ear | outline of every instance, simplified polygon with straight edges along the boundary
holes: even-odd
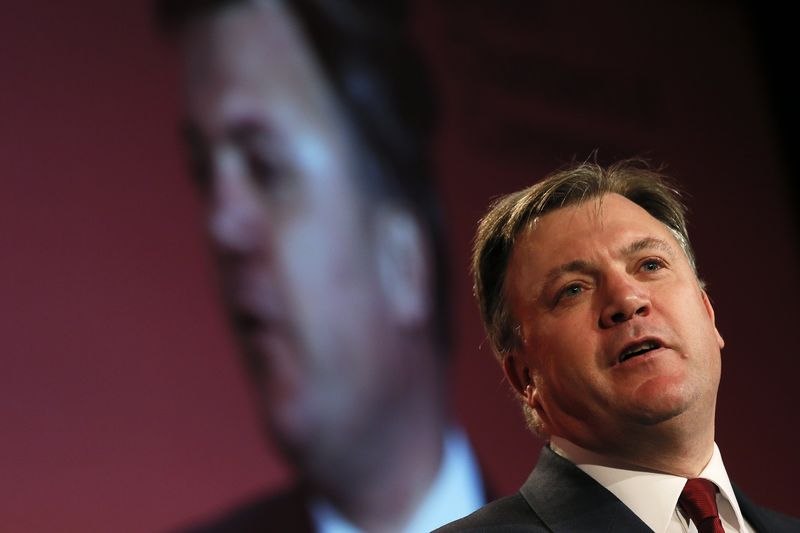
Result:
[[[393,206],[383,206],[376,209],[375,240],[378,273],[382,290],[394,315],[403,323],[408,325],[419,324],[428,320],[432,307],[430,261],[425,237],[416,218],[408,210]]]
[[[507,354],[503,360],[503,366],[506,377],[513,387],[522,397],[521,399],[526,407],[525,411],[528,416],[533,416],[529,413],[535,412],[538,418],[537,431],[546,434],[551,434],[551,427],[550,420],[542,404],[535,377],[528,366],[524,364],[518,356],[511,354]]]
[[[724,340],[718,330],[715,323],[715,315],[713,307],[707,294],[705,290],[701,289],[703,303],[705,307],[706,311],[709,316],[716,335],[718,344],[721,350],[725,345]]]
[[[529,387],[533,387],[533,381],[531,377],[530,370],[518,356],[512,353],[509,353],[504,356],[502,364],[505,376],[508,381],[519,394],[525,396],[529,389]]]

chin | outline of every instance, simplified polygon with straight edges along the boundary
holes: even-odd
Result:
[[[656,408],[643,409],[634,413],[632,417],[638,424],[648,426],[655,426],[669,421],[679,416],[685,412],[688,407],[684,405],[678,406]]]
[[[696,405],[698,401],[698,394],[685,394],[685,391],[671,391],[675,394],[669,394],[670,391],[663,391],[658,397],[642,404],[632,414],[632,418],[641,425],[652,426],[668,423],[673,420],[682,418],[683,415],[692,410],[692,407]]]
[[[282,454],[294,467],[307,461],[307,457],[312,451],[314,439],[312,425],[309,420],[303,420],[303,417],[293,416],[288,413],[281,413],[274,409],[267,415],[266,424],[269,439],[273,441]]]

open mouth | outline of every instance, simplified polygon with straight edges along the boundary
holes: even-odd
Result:
[[[632,358],[639,356],[656,349],[661,348],[661,345],[655,341],[644,341],[628,346],[619,356],[618,362],[622,363]]]

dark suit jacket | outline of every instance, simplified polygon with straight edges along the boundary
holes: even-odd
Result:
[[[299,486],[277,494],[268,495],[257,499],[243,505],[214,520],[182,530],[185,533],[260,533],[275,532],[314,533],[313,524],[308,507],[309,498],[306,492]]]
[[[286,491],[260,497],[208,522],[180,530],[184,533],[264,533],[268,532],[293,533],[314,533],[314,527],[309,508],[309,503],[311,499],[310,493],[301,486],[296,486]],[[494,497],[488,487],[484,485],[485,502]]]
[[[492,502],[466,517],[440,528],[436,532],[477,531],[529,532],[542,531],[571,533],[590,532],[653,532],[635,514],[610,492],[572,463],[545,447],[542,451],[537,465],[518,493]],[[734,486],[738,503],[746,520],[758,533],[800,533],[800,521],[757,506]]]

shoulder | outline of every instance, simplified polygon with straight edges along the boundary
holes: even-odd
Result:
[[[490,531],[494,529],[510,532],[515,531],[528,531],[547,530],[543,523],[520,493],[519,493],[496,500],[482,507],[468,516],[446,525],[436,530],[437,533],[444,533],[466,531]]]
[[[778,512],[763,508],[759,508],[762,515],[762,520],[767,526],[769,531],[774,531],[779,532],[783,531],[790,532],[796,532],[800,531],[800,519],[795,518]]]
[[[205,522],[194,524],[178,531],[185,533],[251,533],[262,532],[268,529],[303,532],[312,530],[310,518],[307,508],[307,500],[301,491],[297,489],[292,489],[281,492],[262,496],[244,503]]]
[[[791,532],[796,532],[800,531],[800,520],[796,518],[789,516],[755,504],[739,487],[734,484],[733,486],[736,497],[745,519],[758,531],[767,531],[776,533]]]

